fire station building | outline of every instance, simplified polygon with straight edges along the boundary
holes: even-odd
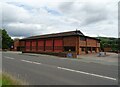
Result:
[[[24,38],[19,41],[20,48],[23,52],[27,52],[30,53],[28,52],[32,53],[31,52],[35,53],[48,52],[58,53],[65,52],[75,52],[77,55],[82,54],[95,53],[99,52],[100,48],[100,40],[92,37],[85,36],[81,31],[77,30],[75,31],[64,32],[60,33],[50,34],[35,36],[33,36],[26,38]]]

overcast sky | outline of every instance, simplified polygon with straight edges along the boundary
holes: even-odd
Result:
[[[26,37],[34,35],[39,35],[44,34],[61,32],[68,31],[72,31],[77,29],[84,33],[85,35],[90,36],[101,36],[114,37],[118,37],[118,0],[73,0],[66,0],[68,1],[62,0],[3,0],[2,3],[2,7],[0,7],[0,14],[2,11],[2,26],[0,25],[1,28],[3,26],[13,38],[16,37]]]

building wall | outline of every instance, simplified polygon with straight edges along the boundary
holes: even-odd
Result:
[[[81,41],[80,39],[79,44],[80,46],[85,47],[86,45],[86,41]]]
[[[45,50],[44,43],[46,42],[43,40],[38,40],[37,45],[37,51],[39,51],[40,52]]]
[[[19,44],[19,40],[15,40],[14,43],[14,51],[17,51],[18,49]]]
[[[86,41],[87,40],[81,40],[79,36],[79,54],[85,54]],[[83,50],[85,51],[82,51]]]
[[[70,37],[65,37],[63,38],[64,46],[76,46],[76,38],[78,37],[72,36]]]
[[[67,52],[73,52],[77,54],[79,54],[79,48],[78,50],[79,41],[77,40],[79,40],[77,36],[71,36],[69,37],[64,37],[63,39],[63,43],[64,51]]]
[[[20,41],[20,45],[23,46],[25,45],[25,50],[23,51],[43,52],[62,52],[66,51],[64,52],[68,51],[67,52],[71,51],[74,52],[79,55],[80,54],[86,54],[86,49],[90,50],[87,52],[90,53],[99,52],[99,49],[100,45],[97,40],[91,39],[88,38],[84,40],[84,39],[81,40],[80,36],[70,36],[68,37],[63,37],[53,38],[45,39],[31,40],[27,40],[24,42],[25,41]]]
[[[97,47],[100,47],[100,42],[97,42]]]
[[[25,49],[25,41],[19,41],[20,51],[24,51]]]
[[[54,52],[62,52],[63,50],[63,39],[62,38],[56,39],[58,38],[54,39]]]
[[[48,52],[53,52],[53,39],[46,39],[45,42],[45,51]]]
[[[21,46],[25,46],[25,41],[20,41],[19,44]]]
[[[25,43],[25,51],[31,51],[31,41],[29,40],[28,39]]]
[[[110,47],[105,47],[104,50],[104,52],[107,52],[112,51],[112,48]]]
[[[87,47],[96,47],[97,43],[97,41],[93,39],[88,39],[87,37]]]
[[[35,52],[36,50],[37,40],[32,40],[31,43],[31,51]]]
[[[93,53],[99,52],[100,45],[99,41],[96,40],[91,38],[88,38],[84,39],[80,40],[82,39],[80,39],[79,44],[79,54]],[[81,38],[82,37],[78,37],[80,38]]]

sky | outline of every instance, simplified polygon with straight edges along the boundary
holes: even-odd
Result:
[[[0,5],[0,12],[1,16],[0,21],[1,21],[0,26],[0,28],[3,28],[7,30],[9,34],[12,38],[20,38],[27,37],[35,35],[40,35],[52,33],[56,33],[70,31],[79,30],[84,33],[84,35],[90,36],[93,37],[101,36],[108,37],[118,37],[118,0],[2,0],[1,2],[2,6]]]

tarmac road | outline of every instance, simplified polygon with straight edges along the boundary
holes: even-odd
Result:
[[[117,85],[118,83],[118,66],[108,65],[99,64],[90,62],[91,63],[84,62],[79,60],[79,61],[71,59],[68,59],[57,57],[45,55],[40,55],[38,56],[34,55],[32,56],[24,54],[11,52],[3,52],[2,57],[2,67],[3,71],[5,71],[11,73],[11,74],[16,76],[21,79],[25,80],[27,82],[31,85]]]

